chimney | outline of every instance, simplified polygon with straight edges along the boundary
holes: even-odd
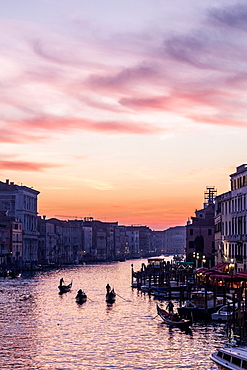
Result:
[[[45,220],[46,219],[46,215],[43,215],[43,220]]]
[[[6,184],[9,185],[9,179],[6,179]]]

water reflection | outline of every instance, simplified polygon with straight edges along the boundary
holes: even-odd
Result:
[[[168,328],[156,315],[156,304],[152,297],[139,293],[130,287],[131,260],[119,263],[69,268],[45,273],[40,273],[13,281],[5,280],[0,280],[0,306],[1,346],[0,369],[40,369],[67,370],[90,369],[94,370],[111,369],[132,369],[136,370],[161,369],[216,369],[215,365],[210,361],[209,356],[221,342],[225,335],[224,325],[197,323],[187,333],[177,328]],[[114,286],[117,296],[116,302],[109,306],[105,301],[105,287],[107,282]],[[71,291],[62,295],[58,294],[58,282],[62,276],[66,282],[74,281]],[[88,299],[83,305],[78,305],[75,300],[76,292],[81,288],[86,292]],[[140,261],[136,260],[137,268],[141,265]]]

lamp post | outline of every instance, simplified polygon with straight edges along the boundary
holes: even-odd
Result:
[[[234,262],[234,261],[235,260],[231,259],[231,263],[229,264],[230,274],[233,275],[234,265],[235,267]]]
[[[199,257],[199,252],[197,252],[196,257],[196,268],[198,268],[198,263],[200,256]]]
[[[207,256],[203,255],[202,260],[202,266],[203,268],[205,263],[206,265],[206,257]]]

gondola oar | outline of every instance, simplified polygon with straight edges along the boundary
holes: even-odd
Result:
[[[117,293],[115,294],[124,300],[128,302],[132,302],[131,301],[124,298],[118,294]]]

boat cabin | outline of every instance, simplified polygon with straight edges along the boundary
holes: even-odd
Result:
[[[224,348],[219,350],[211,356],[211,358],[220,368],[225,369],[247,369],[247,367],[246,348],[245,347],[245,352],[242,348],[235,347],[234,349],[228,348]]]
[[[214,297],[214,293],[210,291],[200,290],[198,291],[192,291],[190,297],[189,301],[195,306],[198,308],[212,307],[215,300],[217,302],[215,302],[217,306],[225,304],[223,298],[219,297]]]
[[[163,257],[151,257],[153,258],[148,258],[148,264],[153,266],[159,268],[162,263],[164,264],[165,260],[165,258]]]

